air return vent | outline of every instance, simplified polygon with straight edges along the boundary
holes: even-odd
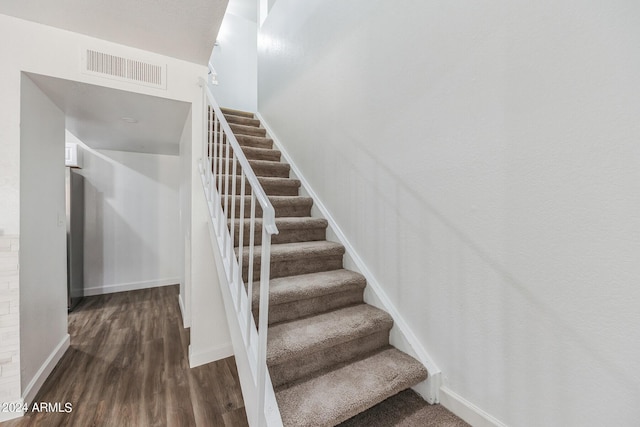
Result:
[[[160,65],[136,59],[127,58],[89,49],[83,49],[82,62],[82,69],[84,73],[137,84],[157,88],[166,89],[166,65]]]

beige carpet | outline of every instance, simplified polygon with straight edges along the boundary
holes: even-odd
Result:
[[[428,405],[421,397],[411,390],[406,390],[390,398],[368,410],[342,423],[340,427],[422,427],[468,427],[468,424],[440,405]]]
[[[345,426],[459,426],[466,425],[439,405],[429,406],[416,393],[404,391],[428,378],[428,372],[417,360],[389,345],[389,332],[394,322],[387,313],[364,303],[363,294],[366,282],[361,274],[343,269],[344,246],[326,240],[327,220],[311,217],[312,198],[299,196],[300,181],[290,178],[290,166],[280,161],[280,151],[273,149],[273,142],[251,113],[222,109],[250,163],[275,208],[277,225],[280,233],[272,238],[268,349],[268,365],[284,425],[288,427],[306,427],[334,426],[344,422]],[[236,205],[234,219],[229,209],[229,224],[234,223],[236,247],[240,228],[244,230],[244,246],[249,242],[249,220],[240,223],[240,195],[227,201],[227,206]],[[260,247],[254,249],[254,316],[257,312]],[[248,279],[248,248],[242,250],[244,279]],[[255,232],[255,244],[260,245],[262,225],[258,220]],[[249,198],[245,196],[245,219],[249,213]],[[239,177],[235,184],[239,190]]]

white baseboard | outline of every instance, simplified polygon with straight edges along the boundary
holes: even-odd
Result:
[[[228,343],[226,344],[202,350],[194,350],[190,344],[189,348],[189,362],[190,368],[192,368],[226,358],[234,355],[232,343]]]
[[[507,427],[507,425],[503,423],[473,404],[445,386],[440,388],[440,404],[474,427]]]
[[[36,373],[34,377],[26,387],[23,393],[22,400],[29,405],[31,404],[37,393],[62,357],[70,345],[70,335],[66,333],[66,335],[51,353],[44,363]]]
[[[286,149],[260,113],[256,113],[256,118],[258,118],[277,148],[281,153],[284,160],[289,164],[294,175],[301,183],[302,189],[314,200],[314,207],[329,223],[328,233],[332,232],[336,240],[345,247],[345,267],[359,272],[366,278],[367,284],[364,296],[365,302],[385,311],[393,318],[394,324],[390,334],[390,343],[402,351],[416,358],[426,367],[429,373],[429,378],[425,381],[412,388],[431,404],[439,402],[439,392],[441,384],[441,371],[422,345],[399,312],[384,291],[382,286],[359,255],[320,198],[298,168]]]
[[[129,291],[172,285],[178,284],[180,281],[180,277],[174,277],[172,278],[168,278],[155,280],[135,282],[89,287],[84,287],[84,296],[92,296],[106,294]]]

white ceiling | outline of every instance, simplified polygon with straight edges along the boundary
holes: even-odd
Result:
[[[190,107],[188,103],[129,92],[35,74],[27,74],[35,83],[66,115],[66,128],[79,139],[92,148],[158,154],[179,155],[179,142]],[[138,123],[128,123],[121,118],[134,118]]]
[[[227,4],[228,0],[0,0],[0,13],[126,45],[204,65],[208,63]]]

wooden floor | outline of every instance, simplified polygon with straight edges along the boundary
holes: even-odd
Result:
[[[234,360],[230,358],[192,369],[188,365],[189,333],[183,328],[178,303],[178,286],[164,287],[85,298],[69,317],[70,347],[41,389],[34,402],[65,403],[72,403],[72,413],[30,413],[21,418],[3,423],[1,427],[28,426],[118,426],[204,426],[209,427],[226,426],[241,427],[248,426]]]

